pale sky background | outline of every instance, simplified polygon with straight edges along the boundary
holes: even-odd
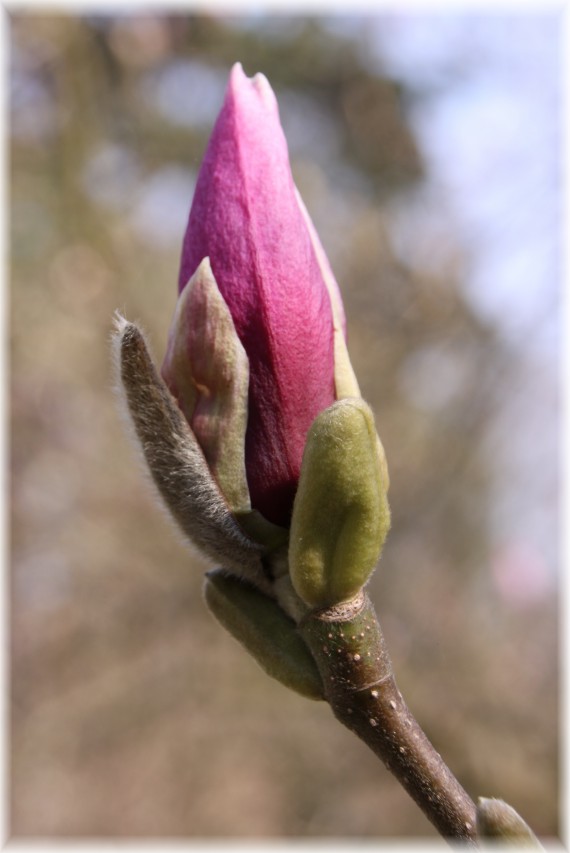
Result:
[[[428,236],[418,242],[416,233],[429,234],[429,229],[451,229],[469,258],[465,276],[460,279],[469,302],[482,319],[493,323],[514,354],[511,374],[503,379],[512,385],[488,430],[488,451],[500,445],[502,467],[495,472],[490,525],[497,530],[495,576],[499,591],[510,586],[511,556],[523,554],[526,571],[517,588],[522,603],[548,593],[559,567],[560,530],[556,524],[560,469],[552,452],[559,452],[560,406],[558,382],[560,373],[563,294],[563,134],[562,39],[559,17],[551,14],[445,14],[440,15],[396,14],[377,26],[378,61],[414,90],[428,95],[412,105],[410,115],[428,165],[429,180],[403,214],[399,241],[408,262],[433,263]],[[527,519],[521,534],[520,515]]]

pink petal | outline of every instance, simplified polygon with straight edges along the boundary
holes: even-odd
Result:
[[[334,401],[333,325],[330,299],[315,254],[314,248],[295,194],[286,141],[280,125],[276,98],[262,74],[248,80],[239,64],[233,67],[223,108],[219,116],[201,167],[184,242],[179,283],[181,290],[204,257],[209,256],[213,272],[221,292],[228,305],[250,364],[249,415],[246,439],[246,466],[252,505],[271,521],[288,525],[308,429],[318,413]]]

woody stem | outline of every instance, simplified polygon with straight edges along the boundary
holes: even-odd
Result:
[[[325,696],[337,718],[367,744],[391,771],[443,837],[449,840],[476,843],[476,807],[444,762],[410,712],[396,684],[386,646],[374,608],[366,595],[361,595],[351,602],[327,610],[311,612],[299,625],[299,630],[314,656],[324,683]]]

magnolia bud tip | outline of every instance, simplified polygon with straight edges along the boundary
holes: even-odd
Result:
[[[265,105],[269,107],[276,107],[276,102],[275,95],[267,78],[263,73],[258,72],[251,78],[246,75],[241,62],[236,62],[231,70],[230,77],[230,89],[235,93],[239,88],[243,89],[247,84],[255,91]]]
[[[131,325],[121,313],[118,309],[114,312],[113,319],[113,324],[115,335],[122,336],[127,326]]]

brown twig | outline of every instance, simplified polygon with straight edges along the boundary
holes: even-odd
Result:
[[[352,602],[320,612],[312,612],[298,627],[316,661],[324,683],[325,695],[336,717],[367,744],[382,760],[441,834],[449,840],[476,843],[476,807],[434,748],[410,712],[399,691],[393,675],[391,662],[374,608],[366,595],[361,594]]]

